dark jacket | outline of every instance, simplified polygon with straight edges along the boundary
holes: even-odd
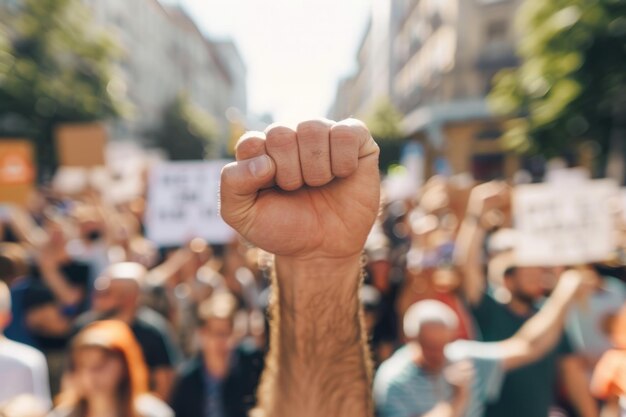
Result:
[[[223,389],[223,406],[226,417],[247,417],[249,412],[256,405],[256,390],[263,367],[264,354],[259,350],[243,345],[233,352],[229,374],[224,382]],[[205,417],[205,370],[202,356],[200,355],[185,364],[176,381],[172,396],[171,405],[177,417]]]

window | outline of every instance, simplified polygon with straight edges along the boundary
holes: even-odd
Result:
[[[496,20],[488,23],[486,30],[486,39],[488,43],[492,43],[502,41],[506,39],[508,32],[508,27],[509,25],[507,21],[503,20]]]

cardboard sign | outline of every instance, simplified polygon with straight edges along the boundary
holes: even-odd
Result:
[[[228,161],[223,161],[203,162],[181,162],[165,163],[154,167],[150,173],[148,185],[148,203],[145,221],[146,231],[146,237],[160,246],[173,246],[182,245],[196,237],[202,237],[210,243],[221,244],[231,241],[234,236],[234,232],[220,217],[218,211],[220,174],[222,168]]]
[[[519,265],[536,266],[578,265],[607,260],[615,250],[614,219],[610,202],[618,193],[618,186],[610,180],[584,181],[575,186],[565,187],[552,184],[521,185],[515,189],[513,205],[515,226],[518,231],[516,242],[516,258]]]
[[[35,174],[35,169],[33,161],[33,145],[27,140],[12,139],[10,140],[0,140],[0,202],[21,205],[25,205],[34,188]]]
[[[55,134],[60,166],[77,167],[86,167],[105,166],[105,150],[107,139],[107,134],[104,125],[97,123],[88,123],[86,124],[66,124],[57,128]]]

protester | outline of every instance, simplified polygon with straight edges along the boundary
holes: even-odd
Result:
[[[60,396],[59,404],[49,417],[85,417],[89,416],[102,417],[114,415],[120,417],[174,417],[173,413],[167,405],[148,393],[148,372],[139,346],[129,327],[120,321],[101,321],[88,326],[77,335],[71,345],[69,373]]]
[[[27,207],[0,207],[0,280],[8,284],[13,301],[6,336],[45,353],[53,396],[64,386],[55,415],[144,415],[290,417],[370,416],[376,408],[381,415],[548,417],[548,407],[569,402],[572,407],[557,411],[568,417],[596,417],[598,408],[588,386],[596,363],[608,350],[612,358],[621,358],[621,347],[607,336],[613,314],[624,304],[623,280],[625,259],[614,256],[609,265],[594,263],[563,274],[563,268],[528,267],[517,263],[512,253],[520,226],[513,223],[510,186],[500,183],[474,184],[473,178],[433,176],[420,188],[414,183],[400,193],[392,180],[380,182],[377,161],[378,149],[364,125],[354,119],[336,123],[324,119],[306,121],[293,128],[276,124],[264,131],[245,134],[235,147],[236,161],[223,169],[221,188],[221,215],[240,235],[211,245],[201,229],[176,246],[158,247],[159,242],[148,240],[152,224],[141,224],[153,209],[144,180],[136,194],[123,201],[112,200],[108,189],[89,182],[83,190],[41,187]],[[593,388],[608,412],[622,396],[619,359],[599,361]],[[41,413],[36,407],[24,407],[26,397],[14,394],[0,405],[0,413]],[[570,302],[579,279],[577,270],[593,282],[589,292]],[[84,342],[91,329],[100,329],[112,343]],[[626,248],[626,223],[621,219],[616,233],[617,245]],[[136,376],[145,381],[138,391],[128,390]],[[560,335],[564,320],[567,338]],[[372,397],[373,369],[377,371]],[[173,412],[161,401],[170,401]],[[572,305],[565,319],[565,305]]]
[[[556,289],[542,310],[510,338],[495,343],[455,340],[459,321],[453,310],[441,302],[430,300],[415,303],[407,312],[404,319],[404,330],[409,342],[382,365],[377,374],[374,384],[375,399],[380,417],[447,416],[481,417],[487,404],[498,397],[505,371],[512,371],[539,359],[555,345],[559,338],[568,307],[585,281],[582,272],[570,271],[563,274]]]
[[[141,305],[141,291],[147,271],[142,265],[130,262],[125,262],[110,265],[96,281],[92,311],[88,312],[77,320],[77,327],[80,328],[96,320],[105,319],[112,319],[119,320],[129,325],[141,348],[150,371],[149,382],[150,387],[161,399],[168,399],[175,373],[174,368],[178,360],[176,349],[170,335],[167,322],[157,313]]]
[[[482,224],[484,217],[496,210],[505,211],[510,205],[510,189],[502,183],[486,183],[475,188],[472,192],[466,216],[458,236],[457,260],[461,267],[464,277],[463,290],[477,324],[482,340],[490,342],[502,341],[514,335],[537,311],[537,304],[549,289],[555,272],[540,266],[521,266],[517,264],[514,251],[499,253],[489,265],[487,273],[492,275],[501,284],[500,291],[506,295],[506,302],[498,302],[487,290],[487,280],[482,262],[485,231]],[[580,416],[593,417],[598,415],[597,405],[589,393],[587,376],[584,371],[582,358],[575,354],[567,337],[563,337],[555,349],[540,360],[507,375],[498,398],[487,406],[485,417],[496,417],[505,413],[513,417],[546,417],[551,407],[557,405],[557,380],[560,375],[568,399],[576,409]],[[495,262],[499,263],[499,272],[495,272]],[[587,269],[585,273],[589,276],[596,276]]]
[[[0,280],[0,400],[0,404],[10,400],[20,395],[27,394],[33,395],[45,407],[49,408],[51,404],[47,365],[43,354],[37,350],[29,346],[9,340],[3,334],[11,319],[11,301],[9,289],[5,283]]]
[[[237,340],[238,336],[235,331],[235,318],[238,310],[236,297],[226,292],[221,292],[215,294],[201,304],[199,308],[199,338],[201,346],[201,352],[185,366],[178,378],[173,391],[171,403],[177,417],[200,417],[205,416],[246,417],[256,403],[256,391],[263,365],[263,354],[253,343],[241,343]]]
[[[600,359],[593,375],[592,384],[592,390],[594,395],[598,398],[606,402],[605,412],[602,416],[613,417],[622,417],[626,416],[626,307],[624,307],[612,321],[609,327],[614,348],[606,352]]]

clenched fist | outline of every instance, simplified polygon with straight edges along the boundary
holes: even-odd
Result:
[[[379,193],[378,148],[365,125],[358,120],[350,119],[337,123],[321,119],[301,122],[295,130],[279,124],[271,125],[264,133],[250,132],[240,139],[236,148],[236,162],[224,166],[221,179],[221,214],[224,220],[248,240],[262,249],[280,256],[305,260],[314,258],[341,259],[360,254],[379,207]]]

